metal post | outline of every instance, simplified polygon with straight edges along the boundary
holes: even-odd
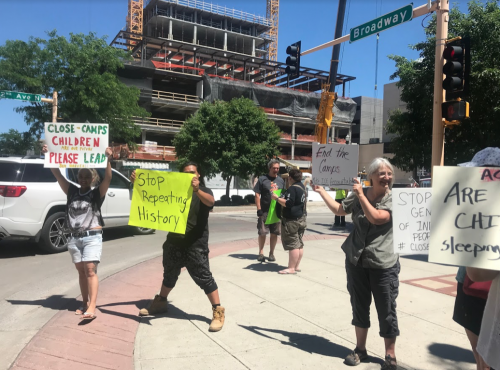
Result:
[[[443,78],[443,60],[444,42],[448,36],[448,24],[449,0],[441,0],[438,8],[436,11],[436,20],[437,26],[436,35],[435,58],[434,94],[433,119],[432,152],[432,156],[431,167],[438,166],[442,166],[444,162],[444,127],[442,117],[442,105],[444,97],[444,91],[442,86]]]
[[[336,81],[340,50],[340,44],[338,44],[333,46],[332,54],[330,70],[329,77],[330,75],[330,92],[334,92],[335,90]],[[341,38],[343,27],[344,19],[346,4],[346,0],[339,0],[338,10],[337,17],[335,33],[335,39]]]

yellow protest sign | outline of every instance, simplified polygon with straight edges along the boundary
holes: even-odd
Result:
[[[182,234],[185,234],[186,230],[188,215],[192,198],[192,190],[191,183],[193,176],[192,174],[145,170],[136,170],[136,179],[134,184],[129,221],[129,225],[160,230]]]

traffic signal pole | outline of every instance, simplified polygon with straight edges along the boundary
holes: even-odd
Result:
[[[443,166],[444,162],[444,135],[445,127],[443,123],[442,112],[442,104],[444,100],[445,91],[443,89],[443,53],[448,32],[449,0],[440,0],[436,12],[436,20],[437,24],[436,33],[435,58],[434,92],[433,107],[433,119],[432,148],[431,172],[434,166]]]
[[[340,44],[336,44],[333,48],[329,75],[329,79],[330,87],[329,91],[334,92],[335,90],[337,75],[339,61],[340,49]],[[335,39],[341,38],[343,28],[345,11],[346,5],[346,0],[339,0],[337,17],[336,24],[335,35]]]

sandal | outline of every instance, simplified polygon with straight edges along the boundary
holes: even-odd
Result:
[[[83,315],[85,311],[85,308],[82,306],[81,306],[75,311],[75,315]]]
[[[81,320],[90,321],[94,320],[97,316],[93,313],[85,312],[82,317]]]
[[[295,269],[295,272],[301,272],[301,269]]]
[[[278,272],[278,274],[284,275],[293,274],[297,274],[297,272],[291,272],[287,269],[285,269]]]

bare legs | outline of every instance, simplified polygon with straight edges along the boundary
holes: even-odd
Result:
[[[302,258],[303,254],[303,248],[299,249],[294,249],[289,251],[289,258],[288,269],[287,267],[288,272],[293,273],[299,269],[300,262]]]
[[[465,330],[468,338],[470,342],[472,348],[473,354],[475,358],[477,366],[477,370],[488,370],[491,368],[484,363],[484,361],[481,356],[477,353],[476,349],[478,341],[478,336],[466,328]]]
[[[270,236],[270,254],[273,255],[274,255],[275,248],[277,243],[277,235],[271,233]],[[259,255],[264,254],[264,247],[266,239],[266,235],[259,235],[258,239],[259,245]]]
[[[366,344],[368,332],[368,328],[362,328],[355,326],[355,330],[357,343],[356,347],[362,351],[366,351]],[[396,358],[395,353],[395,349],[396,337],[392,338],[384,338],[385,349],[386,355],[390,355],[392,358]]]
[[[82,298],[84,310],[90,313],[94,313],[96,308],[96,302],[99,284],[98,280],[97,271],[97,263],[93,262],[81,262],[74,264],[77,270],[79,275],[79,282]]]

